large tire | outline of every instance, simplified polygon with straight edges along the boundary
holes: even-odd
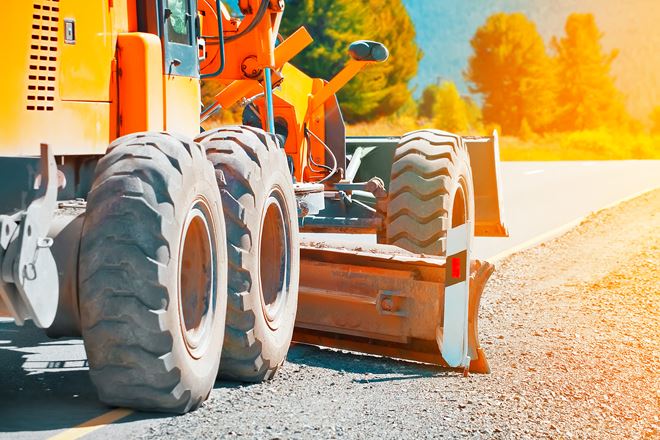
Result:
[[[464,223],[469,219],[473,219],[474,205],[472,176],[467,150],[461,138],[450,133],[434,130],[419,130],[403,136],[396,150],[392,167],[385,222],[385,229],[379,235],[379,242],[395,245],[409,251],[422,254],[444,256],[446,251],[446,237],[448,229]]]
[[[130,407],[142,410],[183,413],[196,409],[208,397],[217,376],[225,325],[227,275],[225,229],[220,197],[212,168],[200,146],[192,141],[161,133],[145,133],[126,136],[115,141],[98,164],[95,179],[89,197],[80,250],[79,295],[83,338],[89,361],[91,377],[102,401],[109,405]]]
[[[285,360],[293,334],[297,305],[299,269],[299,243],[296,202],[290,173],[284,151],[279,148],[271,136],[260,129],[246,126],[231,126],[203,133],[197,140],[206,148],[208,158],[214,165],[223,203],[227,228],[227,244],[230,275],[228,290],[228,306],[224,346],[220,368],[220,378],[249,382],[257,382],[270,379]]]

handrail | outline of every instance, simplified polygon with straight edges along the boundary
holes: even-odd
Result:
[[[204,79],[217,76],[221,74],[224,70],[225,64],[225,51],[223,30],[222,17],[222,13],[221,9],[222,5],[221,0],[216,0],[216,10],[218,22],[218,37],[220,61],[220,66],[215,72],[206,74],[201,74],[199,79]]]

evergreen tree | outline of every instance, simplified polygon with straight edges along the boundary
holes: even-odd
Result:
[[[393,114],[410,99],[409,80],[415,76],[421,53],[416,44],[414,26],[401,0],[368,0],[361,2],[346,0],[288,0],[280,31],[285,37],[304,25],[316,41],[294,59],[293,63],[311,76],[329,79],[337,73],[348,60],[347,50],[350,43],[362,39],[379,41],[387,46],[391,55],[387,62],[373,65],[363,71],[337,94],[347,120],[353,122]]]
[[[434,126],[439,129],[456,133],[465,133],[468,129],[469,123],[466,103],[460,95],[454,83],[446,81],[439,86],[435,101],[434,110]]]
[[[514,134],[518,133],[525,119],[531,130],[538,132],[547,128],[553,118],[555,86],[553,67],[550,57],[546,53],[545,45],[534,24],[523,13],[498,13],[489,17],[484,25],[479,28],[471,41],[474,54],[470,57],[468,69],[465,73],[466,80],[472,83],[471,92],[482,94],[484,102],[483,111],[484,122],[488,124],[499,124],[505,133]]]
[[[592,129],[613,124],[627,123],[627,118],[622,96],[616,87],[610,72],[611,64],[619,52],[604,53],[600,42],[602,35],[597,26],[593,15],[573,13],[569,16],[565,25],[565,36],[559,40],[553,38],[553,46],[557,52],[556,61],[558,68],[559,89],[558,100],[559,112],[555,126],[560,130],[579,130]]]
[[[286,37],[304,25],[315,41],[294,58],[293,63],[311,76],[328,79],[342,68],[347,58],[347,51],[349,44],[358,39],[359,32],[361,25],[361,18],[355,14],[355,9],[348,1],[316,0],[287,0],[280,28],[280,34]]]

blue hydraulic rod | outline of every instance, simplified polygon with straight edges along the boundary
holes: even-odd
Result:
[[[273,134],[275,134],[274,119],[273,96],[272,84],[271,75],[271,68],[264,68],[264,88],[266,100],[267,111],[266,120],[267,118],[268,131]]]

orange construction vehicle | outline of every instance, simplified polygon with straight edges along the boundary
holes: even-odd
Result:
[[[470,258],[472,235],[506,235],[499,210],[497,136],[468,138],[430,129],[387,138],[347,138],[336,92],[365,66],[388,60],[388,50],[377,42],[359,41],[349,46],[347,66],[331,80],[310,78],[289,62],[313,41],[304,28],[279,41],[278,29],[285,6],[283,0],[238,0],[231,11],[219,0],[35,0],[9,3],[4,9],[3,69],[0,102],[0,302],[19,326],[29,319],[53,337],[83,336],[92,378],[102,401],[111,405],[182,413],[197,408],[207,397],[217,376],[250,382],[270,379],[284,362],[291,340],[432,363],[467,371],[488,372],[488,364],[478,342],[479,298],[493,265]],[[360,247],[319,240],[301,240],[299,232],[376,234],[378,245]],[[199,128],[215,113],[238,103],[243,106],[243,125]],[[211,104],[202,107],[199,85],[202,79],[218,80],[224,87]]]

